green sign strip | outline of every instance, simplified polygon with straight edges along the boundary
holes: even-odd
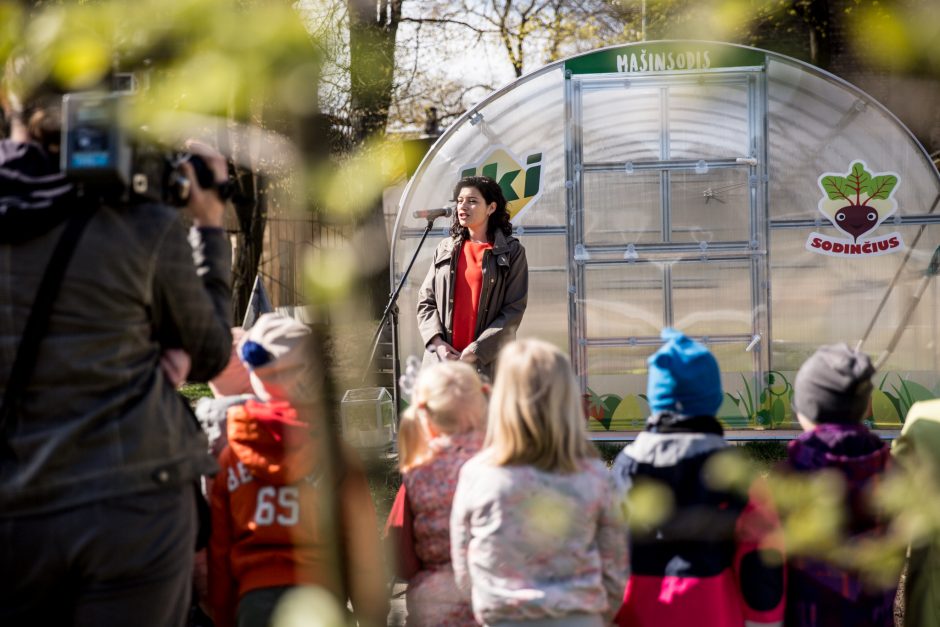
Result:
[[[619,73],[626,74],[642,74],[683,70],[706,70],[714,68],[747,67],[764,66],[765,54],[760,51],[728,45],[690,41],[686,42],[643,42],[615,48],[606,49],[565,60],[565,69],[573,74]]]

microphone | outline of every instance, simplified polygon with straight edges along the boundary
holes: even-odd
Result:
[[[450,217],[454,210],[450,207],[442,207],[440,208],[426,209],[418,210],[413,212],[413,218],[425,219],[432,221],[441,217]]]

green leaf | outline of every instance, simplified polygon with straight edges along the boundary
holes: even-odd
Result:
[[[901,409],[901,402],[898,398],[891,394],[887,392],[882,391],[884,394],[892,404],[894,406],[896,414],[900,416],[904,415]]]
[[[864,190],[868,195],[870,199],[887,199],[894,188],[897,184],[898,180],[896,176],[892,175],[884,175],[871,178]]]
[[[748,426],[748,422],[747,418],[742,412],[740,406],[740,399],[734,396],[729,393],[725,393],[723,402],[716,415],[722,424],[729,428],[744,428]]]
[[[860,193],[866,191],[871,180],[871,174],[867,172],[861,162],[857,162],[852,165],[851,173],[848,178],[849,185],[855,192]]]
[[[609,394],[602,397],[602,403],[605,410],[605,416],[610,416],[621,402],[621,397],[613,394]]]
[[[822,181],[822,185],[828,196],[832,200],[842,199],[850,202],[849,194],[854,193],[850,187],[846,178],[839,176],[832,175],[823,177]]]
[[[872,394],[872,416],[876,425],[881,425],[894,426],[901,423],[897,407],[890,397],[884,392],[880,390],[874,390]]]
[[[777,426],[783,423],[786,415],[785,407],[780,398],[775,398],[772,405],[770,413],[772,418],[772,426]]]
[[[909,393],[909,397],[912,405],[917,402],[933,399],[937,397],[928,389],[922,385],[913,381],[904,381],[904,384]]]
[[[747,415],[750,416],[755,413],[755,404],[747,378],[743,374],[741,375],[745,386],[745,394],[741,396],[741,399],[744,404]]]
[[[891,386],[895,393],[898,400],[898,411],[899,415],[906,415],[907,411],[911,404],[905,393],[905,389],[903,384],[903,380],[901,380],[901,389],[893,385]]]
[[[885,373],[878,387],[879,390],[883,390],[885,382],[888,377],[890,373]]]

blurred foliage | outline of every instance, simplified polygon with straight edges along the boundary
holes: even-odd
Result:
[[[817,49],[846,47],[846,51],[856,55],[873,70],[940,75],[940,3],[928,0],[726,0],[613,0],[627,18],[625,34],[646,32],[646,39],[698,39],[741,43],[776,50],[826,67],[832,56],[817,55]],[[636,25],[645,23],[645,29]]]
[[[29,61],[19,89],[26,91],[47,81],[65,90],[83,90],[100,84],[112,70],[145,72],[148,85],[146,101],[152,112],[169,109],[248,119],[252,100],[273,101],[279,95],[296,87],[296,72],[316,60],[309,35],[291,5],[283,2],[211,0],[178,0],[170,3],[140,0],[132,3],[116,1],[48,4],[31,13],[15,2],[0,2],[0,53],[4,62],[14,49]],[[286,98],[282,105],[297,104]]]
[[[359,233],[363,216],[373,208],[387,186],[405,176],[401,148],[377,135],[357,149],[345,143],[345,152],[336,155],[328,146],[343,129],[317,118],[320,111],[319,94],[324,49],[310,32],[317,32],[292,2],[268,0],[179,0],[169,3],[151,0],[121,1],[26,3],[0,0],[0,63],[5,64],[12,54],[18,61],[16,77],[9,86],[19,95],[50,86],[65,92],[105,86],[112,72],[133,72],[141,90],[130,102],[127,119],[131,132],[146,134],[161,143],[173,144],[183,137],[217,138],[221,148],[263,181],[247,188],[249,209],[264,212],[268,209],[315,211],[318,220],[347,228],[348,240],[331,249],[314,242],[315,252],[303,260],[309,292],[316,305],[342,302],[358,288],[358,280],[387,262],[387,248],[371,245],[352,253],[362,241],[373,242],[377,233]],[[249,223],[239,215],[240,228],[247,233]]]
[[[664,483],[648,478],[638,478],[630,489],[627,501],[627,507],[630,526],[635,529],[650,529],[666,521],[674,513],[675,505],[672,490]]]

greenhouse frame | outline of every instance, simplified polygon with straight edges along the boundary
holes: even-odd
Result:
[[[465,173],[495,177],[508,197],[515,233],[526,249],[530,271],[528,307],[518,336],[543,338],[568,352],[584,395],[590,433],[596,439],[625,439],[645,425],[646,358],[660,345],[660,328],[674,326],[708,345],[720,363],[725,400],[718,414],[727,429],[744,437],[768,437],[797,428],[791,405],[795,370],[819,345],[845,341],[884,361],[876,375],[869,425],[888,431],[899,429],[911,403],[940,395],[940,330],[936,319],[940,292],[931,277],[938,271],[940,175],[923,147],[894,115],[856,86],[811,65],[769,51],[715,42],[661,41],[606,48],[552,63],[496,91],[457,120],[432,147],[404,191],[393,232],[391,279],[397,285],[425,230],[425,220],[413,217],[414,211],[450,204],[453,185]],[[447,235],[451,219],[439,219],[402,288],[395,325],[394,357],[399,372],[408,356],[424,352],[415,317],[416,296],[438,239]]]

